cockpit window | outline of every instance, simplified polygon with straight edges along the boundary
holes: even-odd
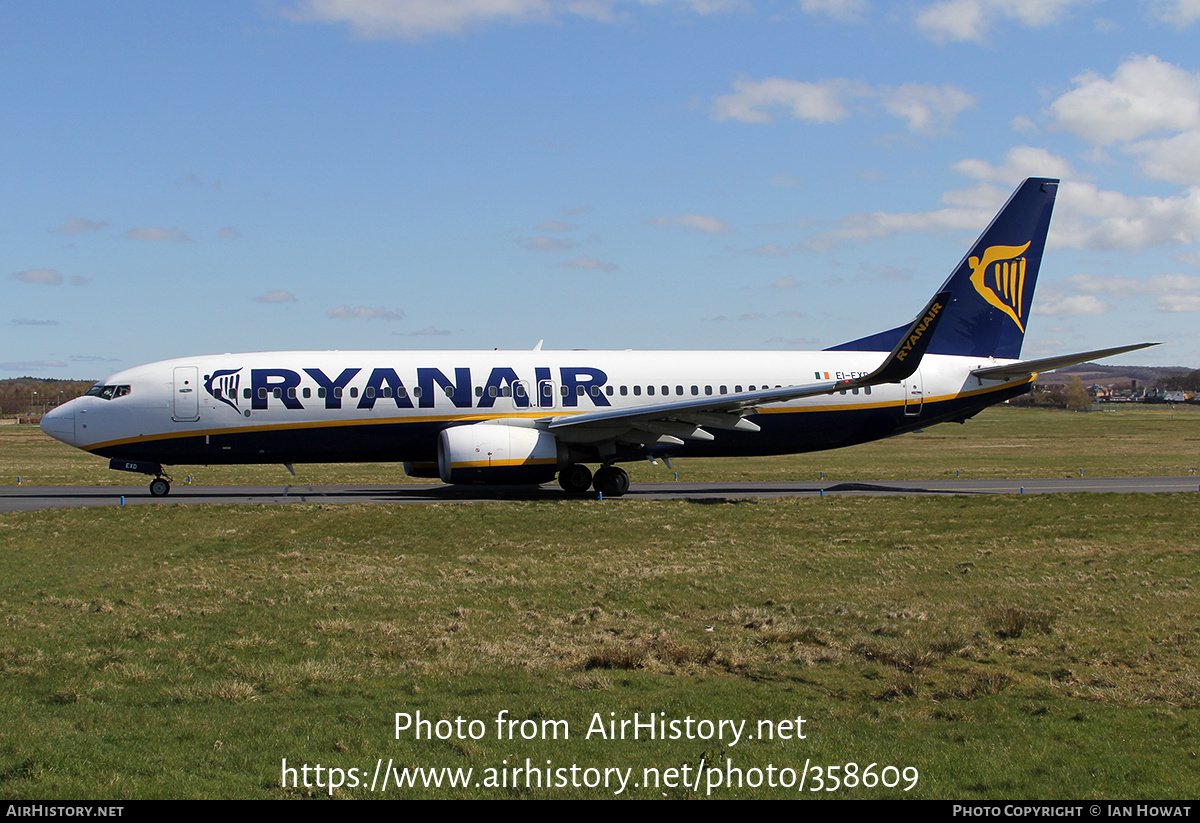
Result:
[[[129,394],[131,390],[130,385],[110,385],[96,384],[84,394],[85,396],[100,397],[101,399],[110,400],[117,397],[121,397]]]

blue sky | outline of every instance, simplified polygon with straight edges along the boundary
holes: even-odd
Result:
[[[211,352],[282,349],[429,349],[546,348],[807,349],[833,345],[911,320],[1021,178],[1035,174],[1063,178],[1024,353],[1031,357],[1157,339],[1164,346],[1125,357],[1147,365],[1200,365],[1200,1],[1032,0],[656,0],[261,0],[257,2],[0,3],[0,376],[95,378],[148,361]]]

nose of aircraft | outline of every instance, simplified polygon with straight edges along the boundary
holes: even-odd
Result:
[[[55,408],[46,413],[41,420],[40,427],[46,434],[58,440],[73,446],[76,446],[75,431],[75,413],[73,400]]]

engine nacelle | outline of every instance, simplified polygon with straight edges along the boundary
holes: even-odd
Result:
[[[559,444],[553,434],[533,428],[493,423],[479,423],[445,429],[440,434],[438,450],[438,469],[442,481],[448,483],[536,484],[552,481],[560,467]]]

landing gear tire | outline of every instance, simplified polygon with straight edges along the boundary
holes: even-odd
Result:
[[[150,484],[149,489],[151,494],[156,497],[165,496],[170,492],[170,484],[165,478],[155,478]]]
[[[571,464],[559,473],[558,481],[561,488],[569,494],[580,494],[586,492],[591,485],[593,478],[592,473],[588,467],[582,464]]]
[[[629,490],[630,484],[628,475],[624,470],[614,466],[605,466],[596,472],[593,482],[593,488],[602,495],[608,497],[621,497]]]

